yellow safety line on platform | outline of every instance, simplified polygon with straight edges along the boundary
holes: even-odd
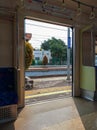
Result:
[[[25,98],[27,96],[40,94],[54,92],[58,92],[56,91],[60,92],[59,91],[71,90],[72,89],[71,86],[64,86],[62,87],[57,87],[47,88],[39,89],[35,90],[33,89],[29,91],[25,91]]]
[[[71,92],[71,90],[65,90],[63,91],[53,92],[40,94],[35,95],[25,96],[25,99],[38,97],[51,95],[58,94],[66,93],[67,92]]]

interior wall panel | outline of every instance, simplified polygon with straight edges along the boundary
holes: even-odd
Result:
[[[12,29],[13,31],[13,26],[11,25],[13,25],[12,21],[6,20],[0,20],[0,67],[3,67],[1,66],[5,67],[9,67],[13,66],[13,32]]]

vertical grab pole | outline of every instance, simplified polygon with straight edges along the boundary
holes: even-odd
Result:
[[[67,34],[68,32],[67,39],[67,45],[68,43],[67,50],[67,80],[70,80],[70,51],[71,41],[70,32],[70,28],[68,26],[68,29]]]

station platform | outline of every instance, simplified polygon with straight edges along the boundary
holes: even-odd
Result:
[[[33,79],[33,88],[31,89],[27,89],[29,90],[25,91],[25,104],[29,104],[45,100],[49,100],[57,98],[68,97],[72,96],[72,82],[71,80],[67,81],[66,78],[67,77],[49,77],[51,78],[47,77],[49,78],[39,78]]]

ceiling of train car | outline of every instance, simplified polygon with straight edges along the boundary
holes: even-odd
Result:
[[[12,18],[10,19],[12,19],[15,13],[16,1],[10,0],[1,0],[0,3],[0,19],[3,19],[1,18],[6,19]]]
[[[66,19],[73,20],[78,19],[76,20],[84,21],[84,16],[83,18],[80,16],[84,15],[88,17],[89,17],[90,20],[97,18],[97,0],[13,0],[15,1],[11,0],[3,0],[1,1],[0,2],[0,15],[2,11],[2,10],[6,10],[6,13],[8,9],[8,11],[15,10],[15,9],[17,6],[18,5],[21,9],[25,8],[31,11],[31,10],[34,11],[41,13],[47,14],[58,17]]]
[[[39,11],[37,12],[48,14],[54,16],[60,17],[65,19],[72,20],[75,22],[80,22],[82,24],[86,23],[84,22],[86,18],[90,20],[90,21],[87,22],[90,22],[92,20],[92,22],[95,18],[96,20],[97,14],[97,0],[25,0],[24,3],[25,7],[30,10]]]
[[[22,3],[23,5],[24,3],[29,5],[30,6],[34,7],[35,4],[40,5],[38,4],[43,5],[47,6],[47,5],[53,8],[57,8],[61,9],[59,8],[69,9],[73,11],[74,9],[74,11],[77,10],[77,9],[80,3],[80,7],[82,10],[82,12],[90,13],[88,12],[91,11],[92,7],[94,8],[96,14],[97,12],[97,0],[13,0],[15,1],[11,0],[1,0],[0,3],[0,8],[3,7],[14,8],[18,3],[21,7]],[[36,5],[35,7],[38,11],[39,7],[38,9]]]
[[[26,0],[24,1],[30,3],[30,6],[32,3],[32,7],[35,3],[40,4],[54,8],[57,8],[61,9],[59,8],[70,9],[72,11],[76,11],[79,6],[80,6],[80,7],[82,11],[82,12],[87,13],[89,13],[92,9],[92,7],[95,11],[96,14],[97,12],[97,0]]]

